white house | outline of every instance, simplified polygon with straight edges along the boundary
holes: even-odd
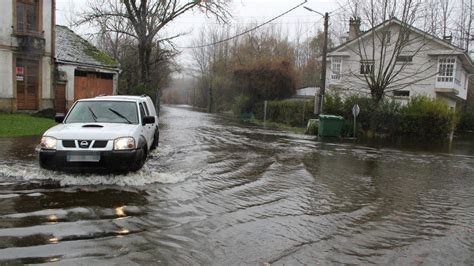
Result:
[[[1,2],[0,29],[0,110],[4,111],[31,110],[37,110],[53,107],[53,94],[52,90],[54,62],[54,0],[10,0]]]
[[[309,98],[314,98],[314,97],[319,90],[319,87],[306,87],[298,89],[296,91],[295,97],[299,97],[304,98],[308,97]]]
[[[349,40],[328,53],[328,58],[326,82],[330,90],[338,92],[343,95],[362,94],[369,94],[367,79],[378,78],[382,75],[388,76],[389,85],[384,96],[394,98],[406,103],[411,96],[423,95],[444,100],[450,107],[455,108],[458,103],[466,100],[469,76],[474,73],[474,67],[468,53],[452,44],[449,38],[443,40],[431,35],[416,28],[405,24],[397,19],[393,18],[365,32],[360,32],[360,19],[351,19],[350,23]]]

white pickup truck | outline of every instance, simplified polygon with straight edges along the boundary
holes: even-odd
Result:
[[[102,96],[93,98],[77,100],[65,116],[56,116],[56,122],[60,123],[45,132],[40,142],[39,162],[41,167],[50,170],[106,170],[112,172],[120,172],[137,171],[143,167],[149,151],[157,147],[159,140],[159,133],[158,118],[152,100],[147,96]]]

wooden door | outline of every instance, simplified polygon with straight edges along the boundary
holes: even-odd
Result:
[[[100,73],[88,72],[76,72],[75,79],[75,88],[74,95],[76,100],[95,97],[101,95],[113,95],[113,74],[105,75]]]
[[[56,84],[55,89],[55,109],[56,113],[65,113],[66,109],[65,89],[65,84]]]
[[[16,79],[17,81],[17,110],[38,110],[38,99],[39,77],[39,65],[38,61],[27,60],[23,59],[17,59]]]

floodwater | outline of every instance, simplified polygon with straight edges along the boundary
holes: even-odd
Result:
[[[131,264],[166,264],[170,265],[199,264],[225,265],[270,263],[275,265],[316,264],[440,264],[474,264],[474,137],[457,138],[452,145],[441,145],[434,149],[412,149],[334,142],[319,142],[313,137],[285,133],[239,123],[224,117],[195,112],[183,107],[165,107],[161,120],[161,144],[140,172],[119,176],[63,174],[39,169],[35,149],[38,137],[0,139],[0,263],[42,263],[57,262],[83,264],[108,263]]]

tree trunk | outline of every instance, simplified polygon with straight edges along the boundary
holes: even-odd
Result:
[[[368,134],[369,137],[373,137],[376,135],[377,131],[377,126],[378,121],[377,120],[377,116],[379,115],[380,107],[380,101],[381,103],[383,97],[383,93],[379,93],[384,91],[385,90],[377,89],[373,89],[371,94],[372,102],[372,108],[370,116],[370,126]]]
[[[138,47],[139,47],[139,52],[138,50],[139,55],[140,73],[140,84],[148,89],[149,84],[150,80],[150,62],[151,50],[151,46],[146,43],[140,43]]]

